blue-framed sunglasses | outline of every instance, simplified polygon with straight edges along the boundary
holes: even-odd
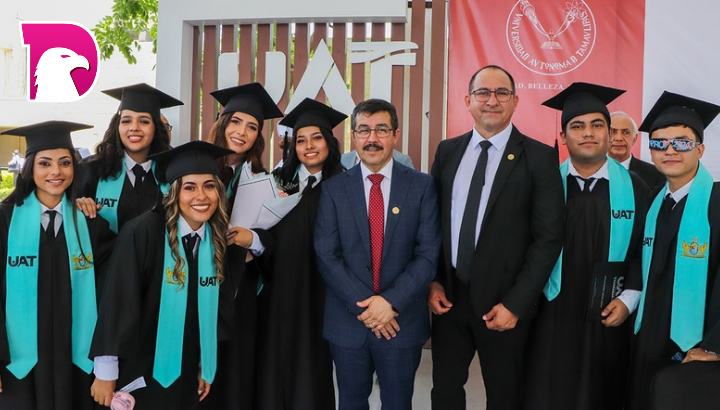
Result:
[[[693,150],[697,146],[702,143],[690,140],[680,139],[649,139],[649,148],[652,150],[667,150],[671,144],[675,151],[681,152],[685,152]]]

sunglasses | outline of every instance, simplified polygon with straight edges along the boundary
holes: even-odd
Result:
[[[671,144],[675,151],[681,152],[685,152],[693,150],[697,146],[702,143],[690,140],[678,139],[649,139],[649,148],[652,150],[667,150]]]

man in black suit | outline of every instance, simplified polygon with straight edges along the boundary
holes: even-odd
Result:
[[[641,160],[634,157],[631,152],[631,148],[637,140],[639,134],[636,122],[627,114],[621,111],[611,113],[610,137],[611,139],[608,151],[608,155],[619,162],[627,169],[634,172],[652,189],[658,187],[665,182],[665,177],[656,169],[654,165]]]
[[[564,199],[556,152],[550,147],[525,136],[510,123],[518,101],[512,76],[499,66],[487,66],[475,73],[471,79],[465,103],[474,120],[474,129],[464,135],[440,142],[432,168],[439,194],[443,248],[437,276],[431,285],[428,303],[433,313],[433,376],[432,409],[466,409],[464,385],[468,377],[468,368],[476,352],[479,356],[488,399],[487,410],[511,410],[520,408],[524,350],[530,319],[535,315],[537,302],[561,250],[564,228]]]

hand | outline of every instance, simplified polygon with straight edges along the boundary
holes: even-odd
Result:
[[[94,199],[85,197],[76,199],[76,205],[78,210],[82,211],[85,216],[94,219],[97,215],[97,211],[101,209],[103,205],[97,205]]]
[[[441,315],[447,313],[453,305],[447,298],[444,288],[439,282],[433,281],[429,287],[428,306],[433,313],[437,315]]]
[[[616,327],[620,325],[627,319],[629,315],[629,311],[626,305],[619,299],[615,298],[609,303],[601,313],[601,316],[606,318],[600,322],[607,327]]]
[[[198,375],[198,379],[199,383],[198,388],[199,401],[201,401],[206,398],[210,391],[211,385],[203,379],[201,375],[201,370]]]
[[[357,316],[357,319],[365,324],[365,326],[374,331],[380,331],[392,320],[399,314],[393,310],[392,305],[382,297],[376,295],[364,300],[356,303],[357,306],[366,309],[361,315]]]
[[[389,323],[385,325],[385,327],[378,331],[373,330],[375,334],[378,339],[385,337],[388,341],[392,338],[396,337],[397,333],[400,329],[399,325],[393,317]]]
[[[485,320],[487,328],[490,330],[504,331],[514,329],[519,319],[501,303],[496,305],[487,313],[481,317]]]
[[[694,348],[689,350],[685,358],[682,363],[686,363],[694,361],[720,361],[719,357],[711,353],[706,352],[705,349],[699,348]]]
[[[2,393],[2,382],[0,377],[0,393]]]
[[[111,403],[115,390],[116,384],[116,380],[108,381],[101,380],[96,378],[91,387],[91,395],[94,399],[94,401],[105,407],[109,407]]]
[[[229,229],[228,233],[226,234],[227,240],[227,245],[237,245],[244,248],[249,248],[252,244],[253,240],[253,236],[251,231],[245,228],[241,227],[234,227]]]

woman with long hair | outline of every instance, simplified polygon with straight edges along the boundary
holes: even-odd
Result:
[[[322,182],[342,172],[338,142],[331,130],[348,116],[316,101],[307,98],[282,120],[281,124],[293,128],[294,134],[287,158],[282,168],[276,171],[278,184],[288,195],[300,194],[299,202],[282,220],[269,230],[255,230],[265,248],[260,259],[265,287],[258,300],[258,321],[255,408],[259,410],[335,410],[332,360],[328,343],[324,340],[322,331],[325,285],[317,267],[313,245],[313,233]]]
[[[87,158],[81,163],[77,205],[88,216],[94,218],[97,212],[110,223],[111,228],[117,233],[125,223],[157,205],[162,195],[162,187],[158,181],[161,176],[149,156],[170,150],[168,130],[161,118],[160,109],[184,104],[178,100],[146,84],[143,83],[102,92],[120,101],[119,108],[113,116],[101,142],[96,147],[96,154]]]
[[[257,296],[261,283],[257,266],[248,250],[253,251],[252,235],[241,227],[231,227],[228,236],[228,247],[226,255],[227,276],[235,291],[235,306],[234,333],[228,342],[221,345],[219,352],[221,357],[216,395],[202,405],[208,409],[250,409],[253,401],[254,369],[256,344],[255,335],[257,308]],[[230,149],[233,153],[218,160],[221,178],[227,187],[230,213],[232,213],[238,183],[266,172],[262,159],[265,143],[262,131],[266,119],[282,117],[282,113],[264,88],[257,82],[210,92],[212,96],[223,106],[223,111],[210,130],[209,141],[217,146]]]
[[[77,158],[70,136],[71,132],[92,127],[86,125],[60,121],[49,121],[2,132],[27,137],[27,160],[18,177],[17,187],[0,205],[0,289],[0,408],[18,410],[81,410],[94,408],[87,392],[93,380],[93,363],[87,358],[96,320],[98,299],[104,263],[110,254],[115,236],[102,218],[88,219],[74,208],[74,179],[77,168]]]
[[[218,334],[225,329],[222,322],[231,308],[232,292],[226,292],[224,257],[228,219],[224,186],[219,179],[216,158],[231,152],[205,142],[194,141],[153,157],[164,167],[169,187],[161,206],[130,221],[121,232],[111,262],[90,355],[95,361],[97,378],[90,392],[98,403],[108,406],[116,389],[142,377],[148,386],[135,391],[136,409],[195,409],[208,394],[216,374]]]

